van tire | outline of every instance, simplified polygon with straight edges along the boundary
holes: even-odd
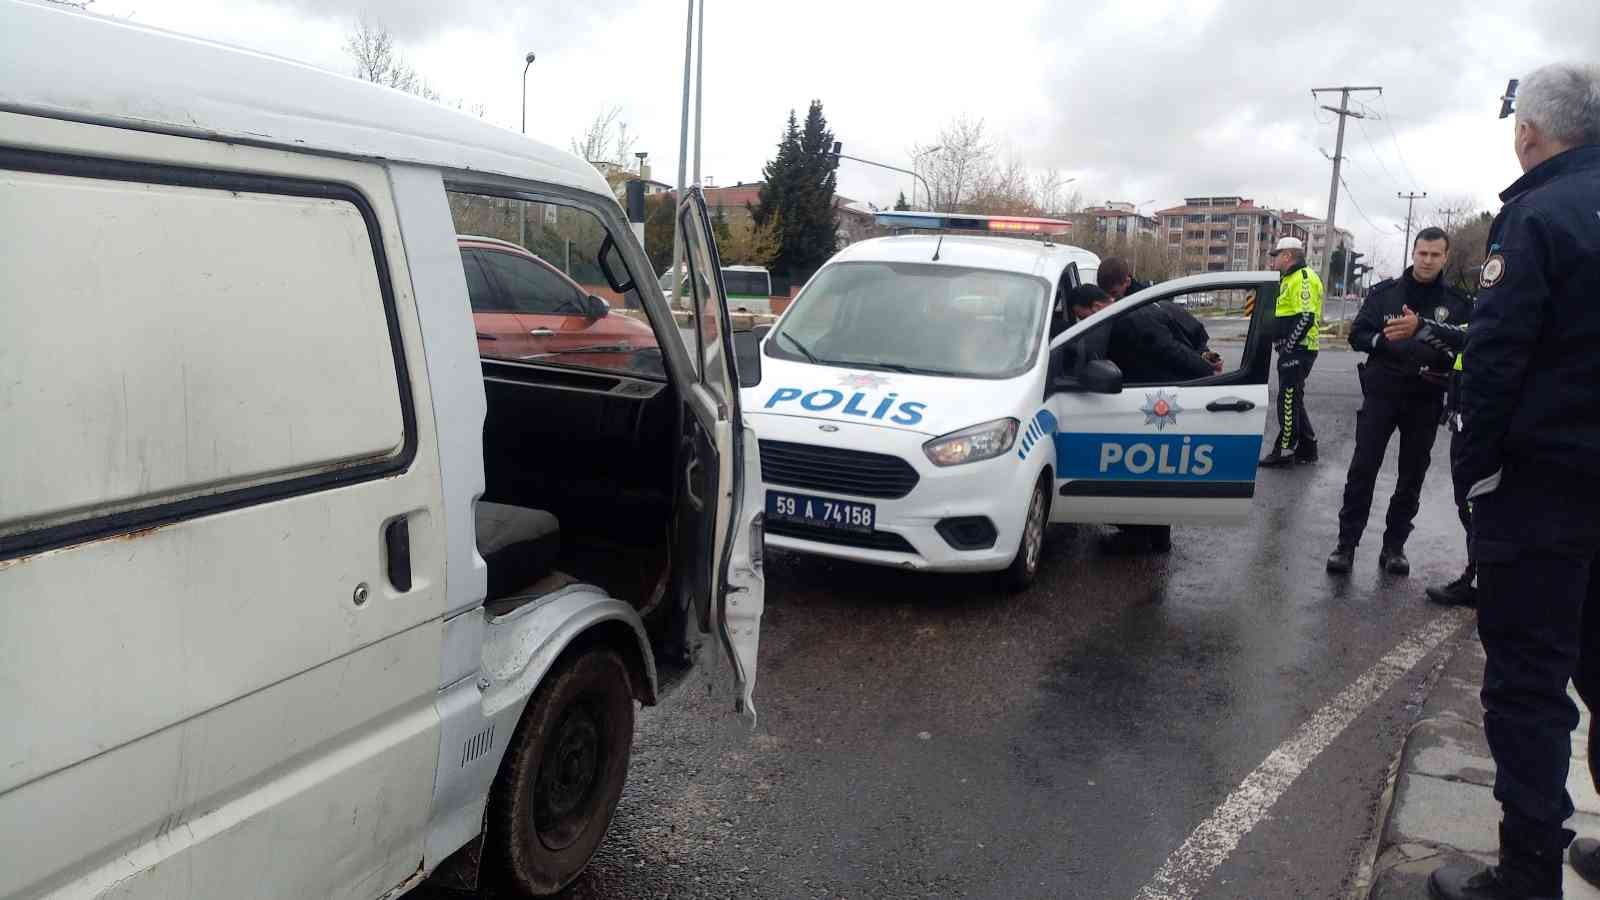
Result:
[[[530,698],[498,773],[490,796],[488,851],[491,884],[507,893],[541,897],[559,893],[578,877],[604,838],[625,784],[633,735],[634,705],[627,666],[615,650],[595,646],[559,661]]]
[[[1023,527],[1016,553],[1011,563],[1002,574],[1002,585],[1008,592],[1017,593],[1025,590],[1033,584],[1042,565],[1045,538],[1048,530],[1051,498],[1049,492],[1050,480],[1047,473],[1043,473],[1037,481],[1024,514]]]

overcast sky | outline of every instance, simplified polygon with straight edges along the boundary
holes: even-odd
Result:
[[[908,168],[911,146],[931,143],[943,123],[959,114],[983,119],[992,135],[1029,167],[1061,169],[1089,204],[1127,200],[1149,213],[1193,195],[1238,194],[1277,207],[1324,215],[1337,122],[1311,100],[1312,87],[1381,84],[1384,93],[1358,95],[1369,118],[1347,126],[1345,180],[1336,219],[1388,273],[1401,263],[1405,205],[1397,191],[1427,191],[1418,215],[1433,213],[1437,201],[1495,209],[1497,193],[1518,176],[1508,124],[1495,117],[1506,80],[1557,59],[1600,60],[1600,2],[1585,0],[1356,0],[1310,4],[1268,0],[1003,0],[961,4],[903,0],[706,0],[703,173],[720,185],[759,179],[789,112],[819,98],[844,152]],[[351,68],[341,44],[359,16],[388,28],[416,68],[444,95],[485,106],[489,120],[516,129],[524,55],[539,55],[527,79],[529,135],[565,147],[600,110],[616,105],[663,182],[676,180],[686,4],[677,0],[154,0],[94,0],[92,11],[286,56],[345,73]],[[909,179],[844,160],[839,175],[840,193],[884,205],[912,187]]]

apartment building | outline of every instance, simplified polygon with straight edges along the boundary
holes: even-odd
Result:
[[[1343,228],[1335,228],[1336,238],[1330,242],[1327,221],[1298,212],[1296,209],[1282,213],[1283,220],[1303,230],[1305,234],[1302,239],[1306,242],[1308,266],[1319,273],[1323,271],[1328,255],[1340,245],[1352,249],[1355,245],[1353,233]]]
[[[1156,239],[1160,228],[1160,220],[1153,216],[1141,215],[1133,203],[1121,202],[1108,202],[1102,206],[1089,208],[1083,212],[1088,226],[1101,235],[1108,244],[1133,241],[1141,238]]]
[[[1177,258],[1181,274],[1262,269],[1267,266],[1267,258],[1278,238],[1286,233],[1284,222],[1276,211],[1256,204],[1254,200],[1238,196],[1187,197],[1183,205],[1158,211],[1155,215],[1170,254]]]

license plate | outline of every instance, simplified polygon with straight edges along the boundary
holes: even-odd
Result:
[[[776,491],[767,491],[766,514],[769,519],[840,530],[871,533],[875,526],[875,505]]]

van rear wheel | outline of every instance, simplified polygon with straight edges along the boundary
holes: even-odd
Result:
[[[616,651],[596,647],[558,663],[534,693],[513,736],[490,797],[490,845],[499,883],[515,892],[540,897],[556,894],[577,878],[603,840],[625,784],[633,732],[634,708],[627,667]]]

